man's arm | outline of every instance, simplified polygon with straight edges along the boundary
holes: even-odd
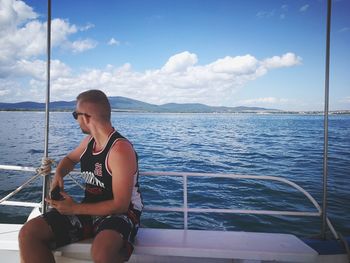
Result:
[[[119,140],[111,149],[108,160],[109,168],[112,173],[112,179],[113,199],[96,203],[75,203],[71,197],[62,191],[61,193],[66,200],[60,201],[51,201],[52,206],[56,208],[61,214],[77,214],[100,215],[106,215],[127,212],[131,199],[132,189],[134,182],[134,175],[137,171],[137,165],[135,153],[129,141]]]
[[[65,176],[74,169],[75,165],[80,161],[80,157],[83,152],[85,149],[91,137],[87,136],[88,137],[84,138],[77,148],[76,148],[71,152],[64,157],[59,163],[56,169],[50,188],[53,189],[58,185],[63,191],[64,187],[63,178]]]

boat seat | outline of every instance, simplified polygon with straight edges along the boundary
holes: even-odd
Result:
[[[261,233],[245,232],[194,230],[172,229],[160,229],[140,228],[135,243],[135,250],[129,262],[144,262],[132,259],[142,256],[157,256],[169,258],[174,257],[210,259],[228,259],[251,260],[258,262],[265,261],[294,262],[315,262],[318,253],[293,235],[287,234]],[[90,256],[91,240],[86,240],[80,242],[68,245],[58,249],[54,252],[56,257],[76,257],[88,259]],[[148,261],[151,262],[162,262],[160,261]]]

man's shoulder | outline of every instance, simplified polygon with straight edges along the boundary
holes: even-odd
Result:
[[[82,146],[86,146],[90,143],[89,142],[93,140],[93,137],[90,135],[85,136],[82,140],[81,143]]]
[[[88,145],[93,138],[92,136],[86,136],[86,137],[82,139],[79,145],[76,149],[80,151],[85,151],[88,146]]]
[[[133,152],[133,147],[131,143],[125,138],[118,138],[114,143],[112,147],[112,151],[117,152],[121,152],[128,151],[132,150]]]

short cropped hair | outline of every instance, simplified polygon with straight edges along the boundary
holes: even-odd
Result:
[[[100,119],[106,121],[110,121],[111,117],[111,107],[108,98],[105,93],[100,90],[89,90],[79,94],[77,97],[77,101],[78,101],[83,104],[84,103],[90,103],[96,105],[98,110],[93,114],[97,114]]]

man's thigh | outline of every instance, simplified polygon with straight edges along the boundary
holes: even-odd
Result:
[[[134,239],[138,228],[138,224],[134,224],[132,220],[125,214],[119,215],[112,215],[100,218],[95,222],[94,227],[96,236],[94,241],[93,248],[99,247],[99,240],[101,240],[105,237],[105,240],[109,240],[113,239],[117,247],[114,248],[114,251],[118,251],[120,256],[122,254],[123,259],[127,261],[131,255],[134,249],[133,244]],[[101,244],[104,245],[105,241],[101,241]],[[94,250],[91,251],[94,252]]]
[[[42,217],[47,223],[50,227],[52,231],[54,236],[53,241],[50,245],[52,249],[66,245],[92,236],[92,220],[90,216],[62,215],[57,210],[53,209],[42,215]]]

